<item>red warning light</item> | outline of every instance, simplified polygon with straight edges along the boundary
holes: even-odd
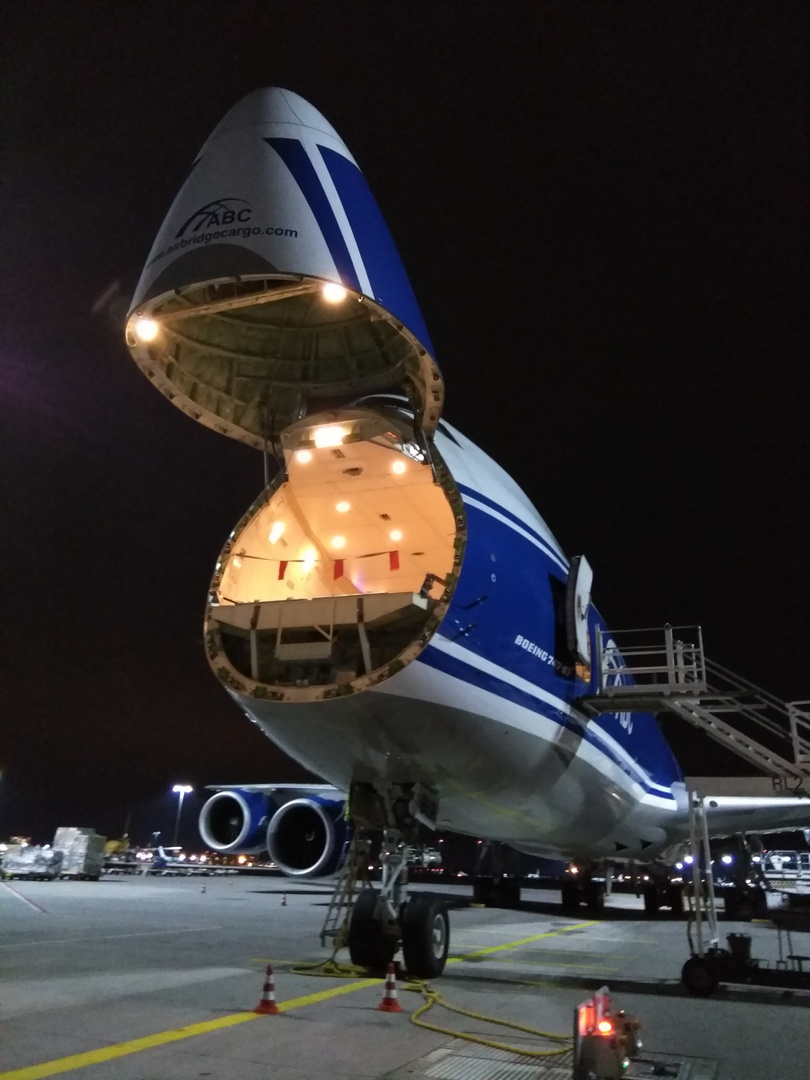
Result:
[[[613,1024],[608,1020],[603,1019],[598,1022],[597,1027],[599,1033],[604,1035],[611,1034],[613,1030]]]

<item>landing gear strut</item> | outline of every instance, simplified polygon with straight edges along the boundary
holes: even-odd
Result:
[[[368,888],[361,891],[352,909],[348,932],[348,946],[352,962],[375,971],[383,971],[401,945],[406,968],[410,975],[420,978],[434,978],[443,972],[449,948],[449,923],[445,905],[441,898],[429,893],[411,894],[408,889],[408,865],[434,866],[439,859],[432,849],[427,850],[416,842],[419,822],[426,819],[420,811],[420,798],[424,804],[424,794],[414,784],[405,792],[394,786],[381,797],[364,785],[353,785],[350,804],[366,828],[383,827],[383,841],[380,855],[381,881],[379,890]]]
[[[521,889],[521,876],[508,870],[506,862],[507,855],[505,846],[487,841],[481,846],[478,862],[473,880],[473,903],[487,907],[516,908],[520,907]],[[490,864],[490,873],[482,873],[482,867],[488,857]]]
[[[567,869],[561,887],[561,902],[564,910],[573,912],[584,902],[588,910],[593,913],[601,913],[604,909],[606,896],[609,895],[611,879],[609,870],[594,865],[571,867]]]
[[[657,915],[660,908],[669,908],[673,916],[680,917],[684,914],[684,893],[682,880],[671,880],[668,867],[654,864],[647,867],[646,879],[642,890],[645,914],[652,916]]]

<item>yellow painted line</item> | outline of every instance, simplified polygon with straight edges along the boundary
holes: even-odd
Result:
[[[448,959],[447,963],[456,963],[476,957],[512,949],[544,939],[559,936],[565,933],[597,925],[598,921],[594,920],[561,928],[498,945],[486,947]]]
[[[514,959],[503,957],[499,957],[497,962],[509,964],[533,966],[546,966],[554,968],[565,968],[584,969],[589,971],[602,972],[614,972],[620,970],[618,967],[608,967],[597,964],[581,964],[559,963],[555,961],[534,960],[522,959]]]
[[[334,997],[353,992],[360,989],[372,986],[380,987],[383,980],[379,978],[369,978],[353,982],[344,985],[321,991],[285,1002],[279,1002],[278,1007],[281,1012],[286,1012],[296,1008],[317,1003]]]
[[[261,1015],[251,1011],[236,1013],[229,1016],[155,1034],[35,1065],[0,1073],[0,1080],[38,1080],[72,1070],[94,1065],[177,1041],[259,1019]],[[380,985],[380,979],[364,979],[287,1001],[277,1003],[281,1013],[313,1004],[367,987]]]
[[[0,1080],[38,1080],[72,1070],[94,1065],[177,1041],[255,1020],[261,1015],[251,1011],[233,1014],[229,1016],[159,1033],[20,1069],[0,1073]],[[380,986],[379,978],[359,980],[277,1004],[279,1011],[283,1013],[372,986]],[[478,956],[491,954],[511,949],[540,940],[596,925],[598,921],[589,921],[498,945],[487,947],[456,957],[448,958],[447,964],[458,963]]]

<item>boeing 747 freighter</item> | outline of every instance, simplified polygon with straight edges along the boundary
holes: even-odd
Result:
[[[441,972],[447,955],[449,929],[444,905],[427,894],[407,892],[407,866],[425,858],[419,837],[431,829],[452,830],[533,854],[580,860],[650,859],[688,836],[689,800],[681,771],[652,714],[588,710],[583,703],[597,693],[596,642],[611,642],[603,618],[591,600],[591,571],[584,557],[569,559],[518,483],[443,417],[444,385],[431,340],[391,236],[358,166],[334,128],[312,105],[285,89],[254,92],[228,112],[200,151],[156,238],[132,302],[125,335],[133,358],[155,386],[194,420],[256,449],[278,468],[228,537],[216,564],[205,609],[205,645],[212,670],[235,704],[292,758],[326,782],[322,786],[253,784],[218,789],[201,812],[201,833],[208,846],[223,853],[268,850],[282,871],[302,877],[334,873],[353,828],[381,831],[382,888],[362,890],[350,921],[349,944],[353,960],[375,967],[389,961],[401,944],[408,970],[427,977]],[[727,832],[809,825],[806,803],[797,798],[713,801],[711,827]],[[598,903],[598,887],[585,879],[584,899]]]

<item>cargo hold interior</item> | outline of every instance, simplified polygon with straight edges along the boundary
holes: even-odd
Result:
[[[212,584],[207,615],[209,646],[238,674],[277,691],[276,697],[298,700],[350,692],[370,676],[392,674],[394,662],[406,663],[420,652],[446,610],[463,552],[464,520],[459,497],[449,473],[415,441],[409,424],[372,410],[344,410],[308,418],[289,427],[283,434],[285,469],[239,523],[223,553]]]

